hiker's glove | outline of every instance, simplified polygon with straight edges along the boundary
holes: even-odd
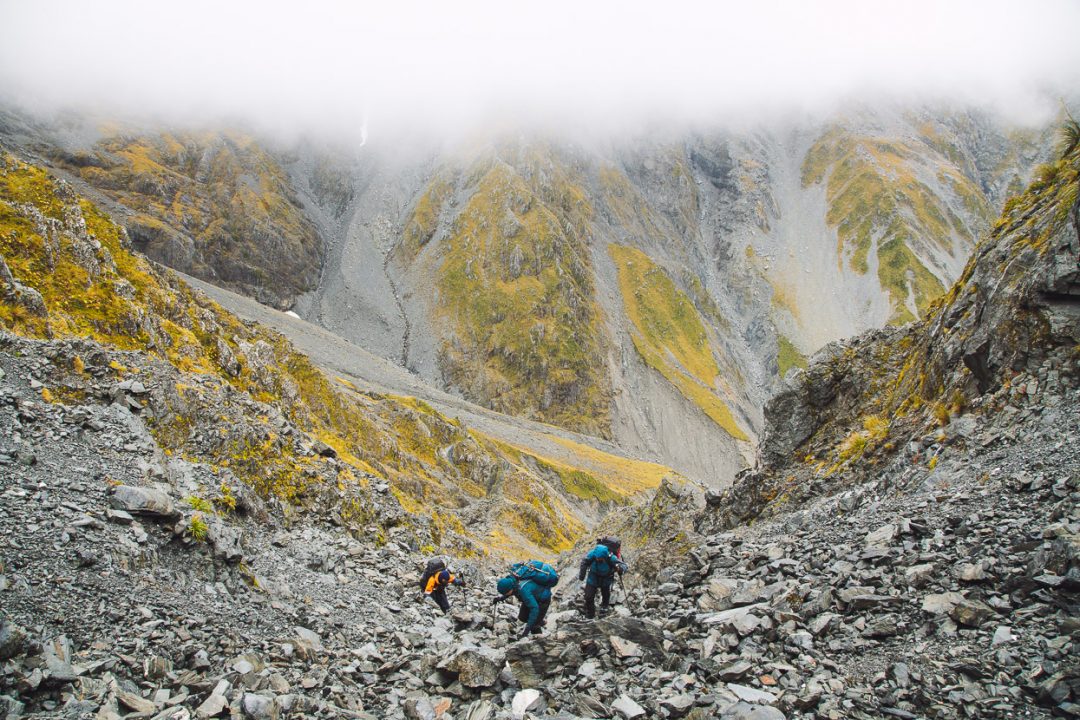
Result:
[[[455,578],[452,582],[452,584],[463,587],[465,586],[465,582],[463,579],[459,578]]]
[[[624,562],[620,562],[617,566],[618,571],[620,574],[625,573],[629,569],[627,564]]]
[[[492,605],[496,605],[509,599],[509,595],[505,596],[501,595],[494,598],[491,603]]]

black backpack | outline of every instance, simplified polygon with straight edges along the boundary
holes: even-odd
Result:
[[[435,557],[428,561],[420,580],[420,587],[421,591],[425,591],[429,580],[432,576],[447,568],[446,563],[442,557]]]
[[[604,536],[598,540],[598,544],[604,545],[606,547],[617,557],[621,559],[621,542],[619,538],[611,536]]]

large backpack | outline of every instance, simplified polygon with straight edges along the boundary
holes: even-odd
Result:
[[[429,580],[432,576],[447,568],[445,561],[442,557],[435,557],[428,561],[420,580],[420,587],[421,591],[425,591]]]
[[[510,575],[519,582],[532,581],[544,587],[549,588],[555,587],[559,579],[557,571],[550,564],[535,560],[513,564],[510,568]]]
[[[605,546],[621,560],[621,542],[619,538],[611,536],[604,536],[596,542]]]

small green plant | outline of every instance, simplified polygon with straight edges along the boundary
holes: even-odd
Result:
[[[853,432],[840,444],[838,454],[840,461],[846,461],[859,456],[865,451],[868,443],[868,438],[866,433],[862,432]]]
[[[1080,146],[1080,124],[1070,114],[1068,118],[1058,130],[1057,147],[1059,158],[1063,159],[1067,157]]]
[[[197,513],[191,517],[186,533],[193,539],[198,542],[204,542],[207,538],[209,527],[200,514]]]
[[[262,586],[256,574],[245,564],[241,562],[238,567],[238,569],[245,581],[253,588],[257,590],[263,590]]]
[[[938,425],[943,427],[949,423],[951,416],[950,409],[948,405],[939,402],[934,405],[933,410],[934,418]]]
[[[889,429],[889,422],[880,417],[876,416],[869,416],[864,419],[864,428],[869,435],[869,439],[878,442],[882,440],[888,435]]]
[[[230,486],[223,481],[219,488],[219,495],[213,499],[213,504],[224,513],[234,512],[237,505],[237,501]]]
[[[185,498],[185,502],[194,510],[207,513],[212,513],[214,510],[213,504],[204,498],[193,495]]]

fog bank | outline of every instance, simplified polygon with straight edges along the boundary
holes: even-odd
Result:
[[[450,134],[491,126],[579,127],[592,132],[684,123],[738,122],[790,113],[823,113],[840,103],[859,99],[969,103],[1005,112],[1022,121],[1044,113],[1061,93],[1075,97],[1080,89],[1080,3],[1070,0],[1030,3],[978,0],[881,4],[848,0],[736,3],[564,1],[523,4],[488,1],[348,3],[196,0],[170,3],[118,0],[100,2],[0,0],[0,98],[42,111],[77,108],[111,116],[184,122],[243,120],[270,131],[379,136],[404,129]]]

